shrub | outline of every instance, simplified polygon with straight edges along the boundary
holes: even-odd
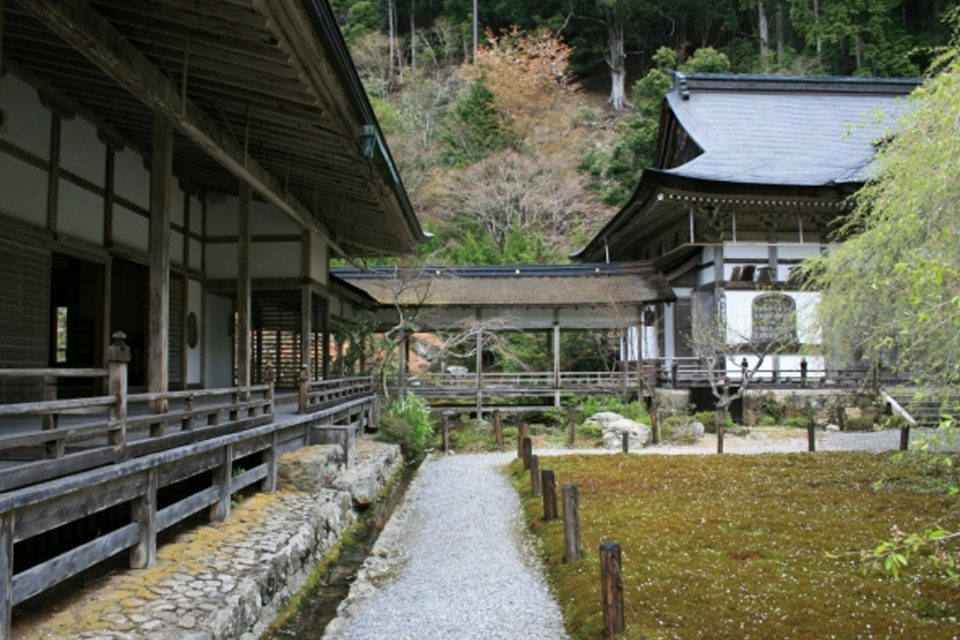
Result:
[[[866,416],[849,418],[845,421],[844,426],[845,430],[850,431],[874,431],[874,421],[873,416]]]
[[[785,409],[784,405],[780,403],[772,392],[768,392],[760,399],[759,406],[760,409],[765,415],[774,418],[774,424],[780,424],[785,414]]]
[[[396,399],[388,405],[381,416],[380,425],[380,433],[385,440],[399,444],[406,459],[412,461],[422,458],[427,442],[434,434],[429,405],[424,399],[408,391],[405,397]]]
[[[759,426],[773,426],[777,425],[777,420],[771,416],[765,415],[760,421]]]
[[[599,423],[588,422],[580,426],[580,432],[583,437],[587,439],[594,440],[602,439],[602,427]]]
[[[660,425],[659,430],[660,441],[683,444],[694,444],[696,441],[691,431],[682,427],[699,420],[695,417],[683,416],[674,416],[666,418]]]
[[[696,413],[690,418],[688,420],[701,422],[704,426],[706,433],[716,433],[716,423],[717,419],[716,415],[716,411],[702,411]],[[728,410],[725,414],[724,425],[726,430],[735,426]]]
[[[811,421],[808,417],[804,416],[795,416],[787,418],[783,421],[783,425],[790,427],[806,429],[811,425]]]
[[[615,396],[604,397],[588,396],[581,401],[579,407],[586,418],[602,411],[610,411],[640,423],[651,424],[649,413],[642,402],[635,400],[625,403],[619,398]]]

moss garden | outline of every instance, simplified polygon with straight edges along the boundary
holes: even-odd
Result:
[[[950,529],[960,525],[960,503],[944,487],[938,469],[895,454],[821,453],[741,456],[575,455],[541,460],[541,467],[555,470],[558,496],[564,483],[579,486],[583,560],[563,565],[563,521],[542,522],[542,499],[530,494],[529,475],[516,460],[509,467],[551,586],[564,612],[567,628],[574,639],[602,638],[598,545],[610,539],[621,544],[627,630],[618,639],[759,639],[960,638],[960,587],[916,556],[899,578],[865,570],[859,553],[889,539],[894,525],[911,532],[937,525]]]

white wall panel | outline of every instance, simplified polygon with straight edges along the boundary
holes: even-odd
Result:
[[[57,227],[59,233],[86,241],[102,247],[103,241],[104,215],[104,203],[102,197],[62,179],[61,178],[58,200],[58,210]]]
[[[115,155],[115,193],[145,208],[149,208],[149,193],[150,175],[144,166],[142,157],[130,149],[125,149]]]
[[[312,233],[310,267],[310,276],[313,280],[322,284],[327,285],[329,280],[328,274],[329,270],[329,248],[322,235]]]
[[[272,205],[267,203],[254,201],[251,207],[251,223],[254,235],[292,234],[297,235],[301,233],[301,227],[288,216]]]
[[[216,279],[236,278],[238,275],[238,250],[236,244],[224,244],[219,243],[208,245],[206,259],[206,277]]]
[[[207,192],[207,236],[229,236],[233,237],[237,235],[239,226],[238,217],[238,199],[234,196],[230,196],[215,192]]]
[[[232,300],[226,297],[214,295],[206,295],[206,306],[207,316],[204,320],[205,332],[205,387],[210,388],[218,388],[233,386],[232,354],[233,345],[230,333],[233,309]]]
[[[0,213],[42,227],[46,226],[47,172],[0,152],[0,191],[3,195],[0,205]]]
[[[101,187],[105,184],[106,147],[97,137],[96,127],[79,117],[72,120],[63,121],[61,127],[61,168],[75,174]]]
[[[7,114],[7,125],[4,131],[0,133],[0,137],[44,159],[49,159],[51,114],[40,102],[36,90],[7,72],[0,80],[0,106]]]
[[[251,248],[251,276],[255,278],[300,278],[301,254],[300,243],[270,242],[254,242]]]
[[[188,313],[193,313],[197,320],[198,336],[198,343],[194,348],[187,347],[187,385],[201,384],[202,359],[201,355],[206,343],[203,329],[204,325],[204,319],[202,313],[202,300],[203,292],[201,283],[195,280],[188,280]]]
[[[114,241],[147,252],[149,248],[149,222],[147,218],[121,206],[117,205],[114,209],[112,237]]]

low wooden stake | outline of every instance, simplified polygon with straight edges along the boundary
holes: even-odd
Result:
[[[557,517],[557,507],[556,484],[554,471],[550,469],[544,469],[541,473],[541,478],[544,513],[543,521],[554,521]]]
[[[625,454],[629,452],[629,432],[625,431],[622,434],[622,450]]]
[[[530,437],[524,437],[522,444],[522,452],[523,468],[527,471],[530,467],[530,459],[532,455],[532,441]]]
[[[523,440],[527,437],[528,433],[528,427],[526,423],[520,423],[518,427],[517,434],[517,458],[523,458]]]
[[[899,451],[907,451],[909,447],[910,427],[909,425],[907,426],[901,427],[900,436]]]
[[[611,541],[602,543],[599,548],[601,568],[601,582],[602,606],[604,625],[604,636],[608,638],[613,637],[623,632],[625,628],[624,603],[621,564],[621,551],[619,543]]]
[[[541,483],[539,463],[539,456],[535,455],[530,455],[530,469],[532,493],[536,496],[540,496],[542,491],[541,487]]]
[[[808,451],[813,453],[816,449],[815,434],[815,424],[811,421],[808,425],[807,429],[808,443]]]
[[[564,559],[565,563],[574,562],[582,558],[582,553],[579,520],[579,494],[577,485],[563,485],[562,494],[565,552]]]

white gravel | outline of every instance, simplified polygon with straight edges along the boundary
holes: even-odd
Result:
[[[501,469],[513,456],[508,453],[437,457],[423,463],[402,504],[388,524],[340,610],[340,616],[329,624],[323,638],[348,640],[419,639],[450,638],[460,640],[511,640],[534,637],[543,640],[566,639],[560,609],[550,594],[536,558],[523,531],[518,496]]]

